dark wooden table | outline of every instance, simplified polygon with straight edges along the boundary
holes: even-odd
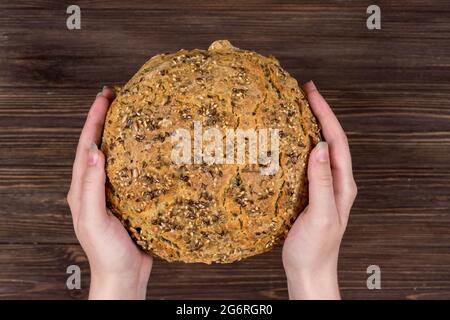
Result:
[[[359,193],[342,246],[339,269],[343,297],[349,299],[409,299],[450,298],[450,4],[447,0],[375,1],[381,8],[382,30],[366,29],[366,9],[373,1],[236,1],[76,1],[81,8],[82,30],[66,29],[66,4],[60,1],[1,1],[0,7],[0,298],[67,299],[87,298],[89,275],[87,260],[74,235],[70,214],[65,199],[71,176],[71,168],[78,137],[91,101],[104,84],[123,84],[151,56],[184,48],[205,48],[215,39],[228,39],[237,46],[276,56],[285,68],[301,82],[313,79],[331,104],[349,137]],[[288,298],[279,247],[271,252],[231,265],[190,265],[155,262],[148,291],[148,298],[162,299],[181,298]],[[82,268],[82,290],[66,289],[66,267],[76,263]],[[366,267],[373,264],[381,267],[382,290],[368,290]]]

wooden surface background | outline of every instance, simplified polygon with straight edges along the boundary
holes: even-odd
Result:
[[[371,31],[366,28],[366,8],[374,1],[256,1],[76,1],[0,1],[0,298],[65,299],[87,298],[89,274],[86,258],[75,238],[65,197],[69,186],[76,143],[87,111],[95,95],[104,84],[120,84],[128,80],[147,59],[158,53],[175,51],[181,48],[206,48],[215,39],[229,39],[237,46],[276,56],[285,68],[301,82],[313,79],[331,104],[349,137],[359,193],[342,246],[339,266],[342,294],[345,299],[450,299],[450,1],[444,0],[375,1],[381,7],[382,30]],[[190,265],[155,262],[148,290],[148,298],[161,299],[184,298],[241,298],[284,299],[288,297],[279,247],[271,252],[231,265]],[[66,287],[66,266],[77,263],[82,269],[82,289],[70,291]],[[69,31],[66,27],[66,6],[77,3],[81,8],[82,30]],[[382,290],[368,290],[366,268],[372,264],[380,265],[382,273]]]

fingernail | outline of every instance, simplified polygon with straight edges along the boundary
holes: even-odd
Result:
[[[98,159],[98,149],[96,144],[94,143],[92,143],[89,149],[88,162],[88,163],[90,166],[94,166],[97,163]]]
[[[317,151],[316,156],[317,160],[320,162],[325,163],[329,161],[328,143],[320,141],[316,146]]]
[[[116,93],[114,87],[108,86],[109,85],[104,85],[102,89],[102,93],[103,92],[107,91],[106,92],[104,96],[110,99],[114,99],[116,97]],[[110,96],[111,94],[111,98]]]
[[[315,90],[317,89],[315,83],[314,84],[313,80],[311,80],[307,82],[307,84],[311,90]]]
[[[102,96],[103,93],[102,92],[98,92],[96,96],[97,97]]]

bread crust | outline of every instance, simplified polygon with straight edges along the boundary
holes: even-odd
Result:
[[[227,40],[213,42],[208,50],[181,50],[172,54],[160,54],[147,61],[125,86],[119,90],[107,113],[101,148],[106,157],[107,188],[106,192],[108,207],[122,222],[138,245],[146,251],[168,261],[212,263],[229,263],[270,250],[278,240],[284,238],[300,211],[307,205],[308,193],[306,172],[309,153],[320,139],[320,129],[296,80],[283,70],[276,59],[233,47]],[[174,164],[170,157],[173,146],[171,135],[176,128],[192,129],[194,120],[201,123],[204,129],[215,127],[223,131],[227,128],[242,129],[275,128],[280,131],[280,170],[273,175],[261,175],[258,164]]]

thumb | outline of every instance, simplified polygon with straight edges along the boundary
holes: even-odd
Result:
[[[89,223],[89,225],[97,226],[104,221],[106,216],[105,189],[105,182],[106,178],[105,171],[105,158],[102,152],[97,147],[93,142],[88,152],[88,163],[83,177],[81,195],[81,207],[79,219]]]
[[[308,212],[315,212],[325,218],[332,214],[336,214],[336,208],[334,196],[333,181],[332,173],[330,163],[328,144],[325,142],[319,142],[311,153],[309,160],[308,169],[309,191],[309,208]]]

